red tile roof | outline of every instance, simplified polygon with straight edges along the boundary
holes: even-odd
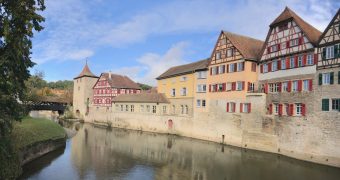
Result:
[[[119,88],[134,89],[141,89],[140,86],[129,78],[129,77],[116,74],[111,73],[111,79],[110,77],[110,73],[102,73],[101,76],[104,76],[108,81],[111,87]]]
[[[77,79],[83,77],[90,77],[99,78],[93,74],[90,70],[87,64],[87,61],[81,73],[76,77],[73,79]]]

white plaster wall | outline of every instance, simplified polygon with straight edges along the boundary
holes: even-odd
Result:
[[[309,66],[297,68],[282,70],[272,72],[264,73],[260,73],[259,75],[259,79],[260,81],[265,80],[273,79],[273,77],[278,78],[282,78],[292,76],[304,75],[309,74],[315,74],[316,72],[316,67],[314,64],[313,66]]]

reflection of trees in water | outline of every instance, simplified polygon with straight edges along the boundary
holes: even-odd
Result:
[[[327,179],[340,175],[340,172],[333,169],[328,169],[323,166],[318,166],[284,157],[278,158],[277,155],[249,150],[244,152],[242,149],[209,142],[195,140],[191,139],[145,132],[116,129],[108,130],[104,128],[99,128],[84,124],[83,131],[79,131],[72,141],[72,159],[80,174],[85,175],[93,170],[98,179],[117,177],[122,177],[141,164],[146,166],[153,167],[154,179],[254,179],[254,177],[261,177],[261,179],[300,179],[298,177],[308,177],[312,179],[323,176]],[[328,170],[327,174],[324,170]]]

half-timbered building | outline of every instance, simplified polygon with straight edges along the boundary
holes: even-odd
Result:
[[[93,105],[96,106],[100,106],[111,107],[113,98],[121,94],[136,94],[141,92],[141,88],[138,85],[138,84],[131,80],[129,77],[115,74],[110,73],[102,73],[99,78],[95,84],[93,88]]]
[[[316,105],[317,111],[330,112],[338,117],[339,117],[340,107],[340,8],[334,17],[324,31],[320,38],[319,43],[318,54],[319,60],[317,64],[317,74],[315,82],[318,83],[315,94],[317,101]]]
[[[251,112],[251,104],[246,101],[246,94],[249,92],[254,92],[256,88],[258,79],[258,67],[257,65],[259,56],[263,45],[263,41],[248,37],[224,31],[222,31],[219,36],[211,56],[209,66],[209,73],[207,81],[209,90],[208,97],[210,102],[211,108],[217,108],[217,106],[225,108],[226,112],[234,113],[236,112],[247,113]]]
[[[313,98],[312,90],[314,85],[313,82],[314,76],[316,72],[316,64],[318,57],[315,51],[321,32],[306,22],[294,12],[290,9],[287,6],[282,13],[270,24],[270,28],[268,33],[262,50],[262,54],[260,62],[260,73],[259,75],[260,91],[268,94],[267,95],[266,101],[268,113],[280,116],[305,116],[308,111],[307,108],[313,109],[313,104],[306,105],[309,99]]]

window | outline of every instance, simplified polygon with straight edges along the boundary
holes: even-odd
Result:
[[[281,69],[286,69],[286,59],[284,58],[282,58],[280,62],[281,64]]]
[[[256,72],[256,68],[257,64],[253,62],[252,63],[251,71],[254,72]]]
[[[207,77],[207,71],[201,71],[197,72],[197,79],[206,79]]]
[[[250,83],[249,81],[248,86],[248,91],[250,92],[254,92],[255,90],[255,84],[254,83]]]
[[[216,67],[212,67],[212,75],[216,75],[217,74],[217,70],[218,66],[214,66]]]
[[[167,106],[163,106],[163,114],[166,114],[167,112]]]
[[[219,74],[226,72],[225,71],[225,65],[221,65],[217,67],[219,68]]]
[[[298,90],[298,81],[296,80],[297,81],[293,81],[292,84],[292,90],[293,92],[297,92]]]
[[[227,57],[229,57],[233,56],[233,49],[228,49],[227,52]]]
[[[340,99],[332,99],[332,110],[340,111]]]
[[[187,94],[187,89],[185,87],[181,89],[181,96],[186,96]]]
[[[290,47],[297,46],[299,42],[299,39],[298,38],[290,40]]]
[[[326,59],[329,59],[334,58],[334,46],[330,46],[326,47]]]
[[[250,104],[251,103],[243,103],[242,106],[242,112],[245,113],[250,113],[250,107],[251,109]]]
[[[269,92],[278,92],[279,90],[279,83],[270,83],[269,86]]]
[[[288,82],[283,82],[282,85],[282,92],[287,92],[288,90]]]
[[[199,99],[196,100],[196,105],[197,107],[201,107],[201,100]]]
[[[322,111],[329,111],[329,99],[322,99]]]
[[[295,109],[296,115],[302,115],[302,104],[300,103],[296,103],[295,105]]]
[[[226,89],[227,91],[231,91],[232,89],[232,82],[228,82],[226,85]]]
[[[303,91],[309,91],[309,82],[311,81],[307,80],[303,80]]]
[[[241,62],[237,63],[237,71],[243,71],[244,69],[244,62]]]
[[[147,112],[150,112],[150,105],[146,105],[146,108]]]
[[[327,85],[329,85],[331,80],[331,73],[323,73],[322,76],[322,84]]]
[[[174,92],[176,92],[175,89],[172,89],[170,94],[171,94],[172,97],[174,97],[176,93]]]
[[[286,47],[286,42],[282,42],[284,43],[281,43],[281,49],[285,49]]]
[[[308,54],[307,57],[307,65],[313,65],[314,64],[313,61],[314,61],[313,58],[313,54]]]
[[[271,48],[270,52],[274,52],[278,51],[278,45],[274,45],[269,48]]]
[[[268,72],[268,64],[263,64],[263,71],[264,73]]]
[[[156,113],[156,106],[152,106],[152,113]]]
[[[185,106],[181,105],[181,114],[184,114],[184,107]]]
[[[129,111],[129,105],[126,105],[126,107],[125,111]]]
[[[280,25],[278,28],[279,31],[283,31],[287,29],[288,29],[288,23],[287,23]]]
[[[223,84],[218,84],[217,87],[218,85],[218,90],[219,92],[223,91]]]
[[[273,113],[276,115],[280,114],[279,113],[279,104],[275,103],[272,105],[274,105],[274,109]]]
[[[284,106],[285,106],[285,115],[289,115],[290,114],[289,111],[289,104],[286,103]]]
[[[217,60],[221,59],[221,52],[216,52],[216,60]]]
[[[134,112],[134,105],[132,105],[130,106],[131,112]]]
[[[197,92],[206,92],[206,85],[204,84],[198,84],[197,87]]]
[[[234,72],[235,68],[235,64],[233,63],[231,64],[229,64],[229,72]]]
[[[180,81],[184,82],[185,80],[186,82],[187,78],[186,76],[182,76],[180,79]]]
[[[294,56],[290,57],[290,68],[295,68],[294,57],[292,57]]]
[[[202,106],[203,108],[206,107],[206,100],[203,99],[202,102]]]
[[[298,67],[302,67],[302,61],[303,57],[301,56],[302,55],[298,56]]]
[[[188,107],[189,106],[185,105],[185,114],[188,114]]]
[[[226,112],[235,112],[236,107],[236,103],[232,102],[227,102],[227,103],[226,107],[227,105]]]
[[[124,111],[124,107],[125,106],[121,105],[121,111]]]
[[[242,81],[238,81],[237,84],[237,91],[242,91],[243,89],[243,82]]]
[[[278,69],[278,61],[273,61],[272,66],[272,71],[277,71]]]
[[[140,105],[140,112],[144,112],[144,105]]]

